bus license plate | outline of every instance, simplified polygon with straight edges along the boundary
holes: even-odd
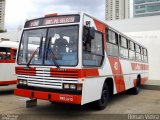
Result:
[[[60,100],[63,101],[69,102],[73,102],[73,96],[65,95],[60,95]]]

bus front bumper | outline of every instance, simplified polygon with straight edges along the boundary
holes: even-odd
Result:
[[[15,89],[14,92],[15,95],[20,96],[21,96],[33,99],[37,99],[46,100],[50,101],[63,103],[74,104],[81,104],[81,95],[79,95],[66,94],[58,93],[48,92],[36,91],[32,90],[20,89]]]

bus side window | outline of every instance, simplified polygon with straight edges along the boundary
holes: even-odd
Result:
[[[16,50],[12,48],[10,48],[9,52],[10,50],[10,60],[15,60],[16,56]]]
[[[111,56],[118,57],[119,56],[118,47],[118,34],[113,31],[112,31],[108,29],[107,32],[107,45],[106,43],[107,47],[107,54]]]
[[[129,59],[131,60],[135,60],[135,56],[136,58],[135,53],[135,43],[131,41],[129,41]]]
[[[13,58],[15,61],[16,58],[17,50],[14,50],[14,54]]]
[[[136,44],[136,59],[137,61],[141,61],[141,53],[140,55],[141,51],[140,46]]]
[[[120,54],[119,52],[120,56],[121,57],[127,59],[128,57],[128,40],[125,38],[121,36],[119,37],[120,39],[120,52],[119,50]]]
[[[11,58],[10,52],[10,48],[0,48],[0,60],[10,60]]]
[[[148,62],[148,56],[147,49],[143,48],[144,58],[144,62]]]
[[[144,54],[142,46],[141,49],[141,60],[144,61]]]

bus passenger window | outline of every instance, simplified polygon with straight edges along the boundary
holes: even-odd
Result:
[[[142,61],[144,61],[144,57],[143,48],[141,47],[140,46],[141,50],[141,57]]]
[[[16,58],[17,50],[14,50],[14,55],[13,59],[15,60]]]
[[[125,38],[121,36],[120,37],[120,57],[124,58],[128,58],[128,40]]]
[[[137,61],[141,61],[141,53],[140,55],[141,51],[140,46],[136,44],[136,59]]]
[[[135,56],[136,58],[135,53],[135,43],[131,41],[129,43],[129,59],[131,60],[135,60]]]
[[[107,54],[111,56],[118,57],[119,56],[118,49],[118,34],[110,30],[108,30],[107,35]]]
[[[143,48],[144,58],[144,62],[148,62],[148,56],[147,49]]]
[[[11,59],[10,52],[10,48],[0,48],[0,60],[10,60]]]

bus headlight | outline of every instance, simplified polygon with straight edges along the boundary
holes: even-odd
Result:
[[[82,89],[82,84],[74,84],[68,83],[64,83],[63,85],[63,89],[74,90],[81,91]]]
[[[27,85],[27,83],[28,85],[27,80],[18,80],[18,84],[20,84]]]
[[[26,85],[27,85],[27,80],[23,80],[23,84]]]
[[[64,86],[64,89],[69,89],[69,87],[70,89],[69,84],[64,84],[63,88]]]
[[[70,84],[70,89],[75,90],[76,90],[76,84]]]
[[[23,80],[18,80],[18,84],[23,84]]]

